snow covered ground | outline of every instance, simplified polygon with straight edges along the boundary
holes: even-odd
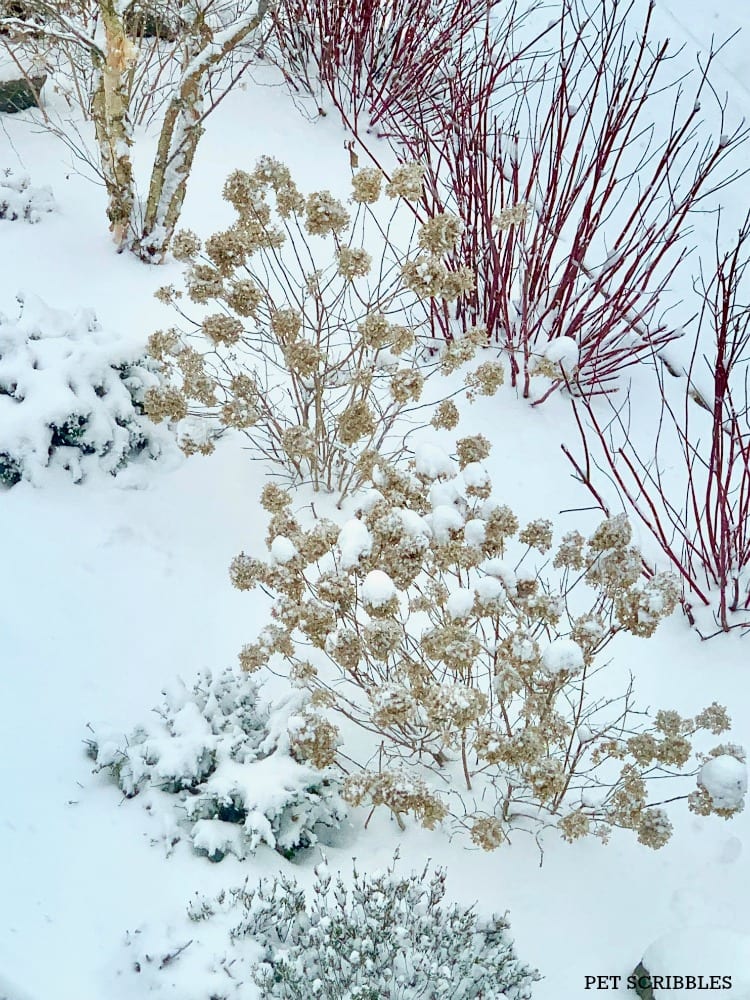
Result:
[[[23,484],[0,493],[0,1000],[136,1000],[158,982],[133,972],[126,941],[147,930],[160,942],[184,942],[186,902],[197,891],[207,893],[282,869],[309,883],[317,854],[294,866],[265,848],[243,863],[230,856],[217,866],[193,855],[183,842],[167,858],[152,821],[137,801],[125,802],[102,775],[93,776],[84,752],[88,726],[103,722],[127,730],[159,702],[161,689],[177,675],[190,682],[200,669],[225,667],[268,619],[268,602],[258,591],[243,595],[229,585],[228,564],[240,550],[261,554],[264,516],[257,505],[264,469],[249,462],[239,440],[229,440],[213,456],[154,467],[124,479],[73,486],[62,473],[42,489]],[[406,867],[421,867],[426,856],[447,867],[449,897],[487,912],[508,910],[519,956],[542,971],[536,1000],[572,1000],[601,993],[585,989],[587,976],[622,976],[621,986],[606,995],[629,995],[624,982],[651,943],[664,938],[653,954],[665,974],[736,975],[730,1000],[750,1000],[747,943],[750,938],[750,812],[731,820],[695,817],[685,809],[676,816],[674,839],[657,853],[640,846],[632,835],[616,833],[611,842],[546,840],[542,866],[534,839],[522,836],[490,855],[411,825],[403,832],[379,813],[366,832],[351,830],[348,844],[329,851],[330,867],[348,871],[353,856],[372,869],[385,867],[398,843]],[[34,186],[50,185],[59,208],[35,225],[0,221],[0,312],[13,312],[16,291],[37,294],[57,308],[93,307],[102,322],[138,346],[170,316],[152,293],[181,273],[174,261],[157,270],[113,251],[105,228],[103,191],[79,173],[68,152],[28,114],[0,117],[0,166],[30,174]],[[286,162],[308,190],[320,186],[345,191],[350,173],[343,131],[331,117],[311,123],[299,114],[281,87],[259,87],[249,80],[210,119],[192,177],[182,223],[205,236],[229,220],[219,192],[228,171],[268,153]],[[736,634],[702,643],[677,614],[648,641],[619,638],[610,650],[620,669],[633,671],[639,703],[694,713],[714,700],[730,709],[733,741],[749,746],[748,639]],[[536,411],[504,392],[466,412],[465,433],[494,430],[490,470],[506,501],[527,519],[587,505],[558,446],[571,426],[565,400],[554,398]],[[657,31],[683,40],[691,52],[740,28],[742,34],[722,55],[717,87],[728,90],[733,107],[750,116],[750,7],[742,0],[687,5],[657,0]],[[741,216],[750,200],[750,183],[743,181],[731,195]],[[161,978],[164,995],[188,998]]]

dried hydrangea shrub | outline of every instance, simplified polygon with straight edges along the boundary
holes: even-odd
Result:
[[[460,236],[460,221],[450,216],[433,218],[414,234],[414,253],[403,253],[391,240],[391,227],[381,227],[372,207],[381,198],[419,198],[423,171],[415,164],[399,167],[385,186],[380,172],[369,167],[355,173],[348,207],[326,190],[302,196],[285,165],[270,157],[262,157],[252,172],[237,170],[227,180],[223,194],[238,213],[235,223],[202,243],[194,233],[185,231],[175,236],[174,253],[186,265],[185,289],[161,288],[159,298],[175,306],[184,321],[183,328],[154,333],[148,347],[162,367],[163,385],[150,392],[146,407],[155,420],[191,421],[177,426],[187,452],[210,450],[211,440],[227,428],[240,430],[250,439],[255,454],[283,468],[293,483],[311,483],[314,489],[345,494],[360,484],[368,470],[367,455],[381,453],[393,458],[404,450],[403,436],[395,422],[421,403],[426,378],[441,367],[438,361],[420,362],[420,342],[429,336],[430,300],[452,300],[474,281],[468,271],[448,272],[439,256]],[[493,392],[503,373],[490,363],[474,373],[470,391]],[[482,338],[473,337],[450,347],[451,357],[469,360]],[[380,256],[363,247],[372,220],[377,222]],[[196,418],[204,418],[210,429],[201,439],[194,429]],[[194,305],[203,309],[203,316],[187,316]]]
[[[409,813],[429,828],[448,820],[488,850],[506,841],[516,827],[533,831],[552,825],[569,841],[591,833],[606,840],[614,826],[632,830],[643,844],[659,848],[672,830],[666,813],[649,795],[660,779],[690,777],[699,770],[691,739],[701,730],[719,734],[730,726],[725,710],[716,704],[690,719],[665,710],[650,718],[635,707],[631,682],[621,695],[601,698],[602,652],[620,631],[647,638],[676,605],[680,591],[674,578],[662,574],[646,579],[624,515],[605,520],[588,538],[573,530],[555,542],[552,522],[539,518],[522,527],[511,509],[495,500],[484,462],[491,446],[478,434],[458,440],[454,458],[434,446],[419,448],[408,466],[376,459],[355,517],[339,527],[326,520],[305,528],[291,512],[288,494],[264,492],[263,503],[271,516],[267,539],[273,557],[269,563],[240,554],[231,565],[231,579],[240,590],[261,587],[275,598],[274,627],[241,654],[245,669],[283,669],[295,683],[312,691],[316,708],[308,739],[324,724],[319,743],[335,754],[332,721],[369,733],[371,758],[358,757],[346,743],[345,797],[351,804],[388,808],[401,823]],[[718,811],[700,787],[689,801],[695,811]],[[290,562],[281,564],[273,552],[288,548]]]

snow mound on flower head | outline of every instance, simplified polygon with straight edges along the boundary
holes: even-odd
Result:
[[[362,599],[365,605],[376,608],[385,605],[395,597],[397,593],[396,587],[390,576],[382,570],[372,570],[366,576],[362,584]]]
[[[708,760],[702,767],[697,778],[698,784],[704,788],[709,795],[715,807],[725,809],[742,809],[744,802],[744,797],[747,791],[747,772],[746,765],[735,757],[729,754],[724,754]]]
[[[441,477],[454,477],[458,469],[456,463],[441,447],[427,443],[420,443],[415,450],[414,460],[416,472],[428,479],[437,479]]]
[[[563,371],[567,374],[572,374],[579,365],[580,355],[578,346],[573,338],[567,337],[560,337],[551,341],[546,347],[544,351],[544,357],[554,364],[559,364]]]
[[[561,673],[567,673],[573,675],[583,670],[584,662],[583,653],[580,646],[573,640],[559,637],[551,641],[542,654],[541,661],[542,666],[548,674],[553,675]]]
[[[478,518],[472,518],[466,522],[464,529],[464,540],[467,545],[472,547],[481,548],[486,538],[486,525],[484,521]]]
[[[284,536],[276,536],[273,540],[270,548],[271,554],[276,563],[283,565],[293,560],[298,554],[296,547],[290,539]]]
[[[703,976],[703,990],[707,995],[714,992],[709,982],[711,976],[731,977],[731,988],[727,995],[737,1000],[750,1000],[750,936],[733,930],[711,927],[684,928],[664,935],[646,949],[641,962],[650,976]],[[663,990],[663,995],[671,1000],[696,1000],[696,989],[680,988],[674,989]],[[653,991],[655,996],[662,997],[661,989]]]
[[[464,526],[464,519],[460,512],[453,505],[442,505],[435,508],[432,514],[428,518],[434,537],[439,544],[447,544],[451,539],[452,533],[460,531]]]
[[[373,541],[371,533],[364,522],[356,517],[344,523],[338,538],[338,544],[341,554],[341,568],[348,569],[355,567],[361,558],[371,553]]]
[[[462,472],[462,477],[467,488],[481,489],[491,485],[491,481],[489,473],[484,465],[479,462],[472,462],[465,466]]]
[[[447,601],[446,608],[449,616],[454,619],[459,619],[468,617],[471,613],[474,603],[475,596],[473,590],[465,588],[459,588],[450,594]]]

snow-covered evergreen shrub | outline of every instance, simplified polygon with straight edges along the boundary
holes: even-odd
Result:
[[[479,919],[473,909],[444,905],[446,873],[441,868],[429,873],[429,861],[422,870],[403,877],[395,874],[397,854],[385,873],[366,875],[354,868],[352,885],[348,888],[339,874],[334,885],[325,860],[316,867],[311,902],[295,880],[282,875],[263,881],[257,889],[242,888],[222,894],[217,900],[195,900],[188,912],[195,921],[209,919],[220,909],[243,908],[242,920],[230,933],[236,945],[248,938],[263,946],[264,956],[251,970],[264,998],[291,1000],[401,1000],[428,996],[436,1000],[528,1000],[539,974],[518,960],[505,916],[494,915],[488,920]]]
[[[287,857],[316,843],[321,829],[338,827],[346,812],[333,772],[308,764],[295,736],[309,717],[305,697],[298,691],[276,704],[260,703],[258,684],[229,668],[214,677],[206,671],[190,689],[180,680],[155,712],[155,719],[137,727],[129,736],[99,731],[87,743],[97,770],[107,769],[128,798],[143,792],[148,808],[168,817],[169,836],[176,841],[186,827],[195,849],[217,862],[230,852],[242,859],[265,843]]]
[[[0,170],[0,220],[23,220],[33,224],[39,222],[43,213],[53,212],[56,207],[52,191],[48,186],[40,187],[32,187],[28,175],[15,173],[7,168]]]
[[[395,456],[403,451],[403,431],[393,434],[395,421],[419,404],[428,367],[417,363],[414,338],[430,337],[428,301],[437,300],[443,308],[474,281],[468,270],[447,271],[439,255],[460,236],[459,221],[446,215],[431,220],[415,234],[420,247],[408,256],[393,245],[391,234],[372,214],[385,184],[378,169],[361,169],[353,177],[352,212],[325,190],[302,196],[284,164],[264,156],[252,173],[236,170],[225,184],[224,197],[238,212],[235,224],[207,239],[204,253],[194,233],[177,234],[172,251],[187,264],[186,295],[195,304],[210,304],[212,312],[199,320],[186,316],[181,290],[162,288],[160,298],[175,304],[190,327],[156,332],[149,341],[150,354],[162,363],[168,384],[149,393],[146,410],[155,419],[179,420],[185,451],[210,451],[213,434],[230,426],[246,433],[255,453],[282,467],[295,484],[309,481],[315,489],[345,493],[361,482],[376,452]],[[415,163],[396,170],[384,190],[390,198],[418,199],[421,191],[421,169]],[[378,229],[375,255],[363,249],[368,233]],[[472,350],[487,337],[480,333],[462,342]],[[485,370],[476,386],[481,390],[493,376]],[[197,416],[205,417],[202,434],[196,432]],[[502,374],[496,365],[495,385]]]
[[[422,445],[407,469],[378,462],[357,516],[340,527],[326,520],[304,529],[289,509],[290,497],[277,487],[267,485],[261,501],[272,515],[266,539],[272,557],[268,563],[241,554],[232,563],[231,576],[239,590],[260,586],[275,597],[274,624],[241,651],[240,662],[246,670],[281,662],[294,683],[312,690],[315,703],[339,714],[344,732],[358,726],[357,749],[345,742],[348,772],[343,793],[352,805],[387,806],[397,818],[412,812],[429,828],[449,816],[485,849],[499,846],[513,829],[556,826],[567,840],[593,833],[606,840],[612,827],[633,829],[642,843],[659,848],[672,830],[660,800],[680,797],[661,780],[698,771],[690,740],[699,729],[721,734],[730,724],[724,709],[714,704],[690,719],[668,710],[650,716],[634,708],[631,682],[618,698],[600,677],[603,651],[619,631],[647,638],[675,606],[680,593],[676,581],[666,573],[643,578],[641,553],[631,545],[631,528],[623,515],[606,520],[589,538],[569,531],[553,549],[553,524],[539,519],[521,528],[513,512],[494,498],[484,462],[490,443],[480,435],[457,441],[457,461],[435,446]],[[335,756],[336,736],[325,730],[310,756],[328,764]],[[307,740],[315,746],[314,725]]]
[[[51,308],[35,295],[18,295],[19,311],[15,318],[0,314],[0,481],[10,486],[23,479],[39,483],[48,467],[67,468],[77,483],[95,468],[114,475],[138,456],[158,457],[168,446],[169,437],[145,416],[143,406],[144,393],[158,384],[153,362],[138,358],[124,340],[102,330],[93,310],[81,309],[71,313]]]

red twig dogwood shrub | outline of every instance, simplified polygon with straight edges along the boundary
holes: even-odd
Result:
[[[585,420],[576,412],[584,443],[584,457],[576,459],[565,449],[581,480],[587,485],[604,511],[607,507],[594,481],[596,463],[592,452],[596,446],[605,460],[600,468],[617,488],[622,500],[652,534],[683,579],[683,606],[694,623],[693,606],[697,604],[712,608],[719,631],[750,626],[750,401],[748,394],[750,331],[750,216],[748,212],[731,249],[722,252],[717,228],[715,271],[707,277],[702,271],[694,287],[701,300],[698,331],[692,355],[680,384],[684,389],[677,399],[672,387],[674,380],[658,369],[661,402],[654,451],[644,460],[630,433],[630,403],[617,408],[609,421],[603,421],[595,407],[585,404]],[[676,486],[673,470],[676,463],[681,474]],[[707,340],[711,348],[702,350]]]
[[[482,326],[509,354],[513,384],[538,403],[563,383],[585,396],[610,392],[623,369],[656,352],[682,332],[668,322],[664,292],[688,251],[691,214],[736,175],[725,161],[749,134],[745,127],[727,125],[724,105],[719,99],[714,132],[703,129],[700,106],[704,96],[716,96],[708,77],[716,51],[700,66],[691,91],[669,71],[675,52],[653,39],[651,4],[637,34],[631,34],[635,4],[591,4],[570,0],[555,25],[540,30],[528,48],[514,26],[512,46],[517,56],[508,72],[505,40],[487,35],[476,59],[459,62],[449,86],[449,100],[437,106],[430,91],[420,103],[420,113],[404,123],[398,138],[405,155],[426,165],[424,214],[452,212],[463,222],[463,237],[449,258],[449,267],[469,266],[478,275],[475,289],[461,297],[451,313],[441,307],[433,315],[434,333],[450,339],[454,330]],[[547,387],[532,394],[532,375],[547,375]]]
[[[394,115],[417,116],[424,107],[445,107],[450,98],[450,82],[464,59],[474,54],[475,36],[486,32],[497,8],[504,12],[496,16],[512,21],[517,7],[490,0],[360,0],[355,4],[348,0],[280,0],[272,14],[273,37],[264,54],[278,64],[292,90],[313,95],[321,106],[331,101],[355,137],[372,127],[387,133]]]

